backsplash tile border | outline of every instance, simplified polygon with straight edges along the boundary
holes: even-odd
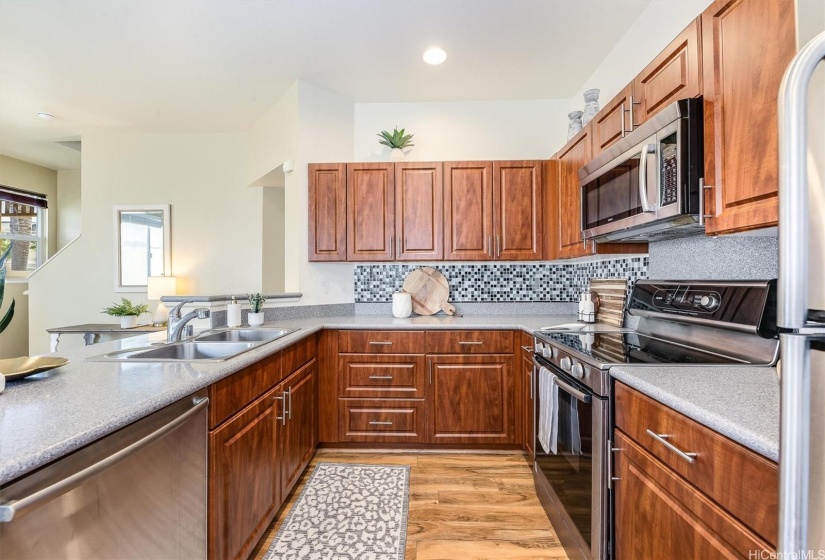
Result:
[[[649,260],[647,256],[632,256],[568,263],[431,263],[402,264],[394,263],[357,265],[354,270],[354,303],[380,303],[391,302],[393,293],[401,289],[404,280],[410,272],[422,266],[431,266],[441,271],[450,282],[450,301],[457,303],[510,302],[575,302],[583,290],[587,288],[590,278],[627,278],[629,290],[637,280],[647,278]]]

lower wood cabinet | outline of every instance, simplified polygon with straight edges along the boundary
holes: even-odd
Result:
[[[726,558],[754,558],[758,551],[773,551],[777,540],[778,512],[778,468],[776,464],[621,383],[615,383],[615,414],[616,430],[614,444],[615,559],[620,560],[643,558],[705,559]],[[690,455],[677,453],[654,434],[667,434],[667,443]]]
[[[276,398],[280,391],[276,388],[266,393],[246,409],[209,434],[209,470],[208,515],[209,559],[238,559],[247,557],[276,513],[282,502],[282,494],[279,481],[276,433],[281,420],[277,419],[282,406]]]
[[[521,338],[521,349],[516,351],[523,357],[516,362],[520,364],[517,374],[522,377],[521,397],[522,447],[526,451],[529,463],[532,464],[534,439],[533,435],[535,427],[535,390],[533,384],[533,337],[523,332]]]
[[[515,444],[514,409],[514,380],[512,370],[513,355],[451,355],[447,356],[428,356],[429,378],[429,395],[428,442],[438,444]]]
[[[339,399],[339,437],[341,441],[348,442],[391,443],[425,443],[425,404],[423,400]]]
[[[284,400],[282,419],[275,436],[278,441],[280,472],[280,486],[284,497],[292,490],[303,471],[313,457],[317,444],[317,386],[316,361],[312,360],[285,380],[279,387]]]
[[[423,398],[426,384],[425,359],[424,355],[342,354],[339,359],[340,397],[351,398],[401,398],[410,399]]]

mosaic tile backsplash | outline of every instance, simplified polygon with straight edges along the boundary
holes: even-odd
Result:
[[[422,266],[431,266],[441,271],[450,283],[450,302],[578,302],[579,295],[587,286],[590,278],[627,278],[631,288],[636,280],[646,278],[648,269],[648,256],[612,258],[594,261],[571,263],[490,264],[373,264],[356,266],[354,270],[355,303],[368,303],[391,302],[393,293],[401,289],[404,280],[411,271]]]

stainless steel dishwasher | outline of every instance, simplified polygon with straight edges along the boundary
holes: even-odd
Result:
[[[40,469],[0,488],[0,556],[4,559],[194,559],[206,557],[207,439],[207,399],[204,391],[173,404]]]

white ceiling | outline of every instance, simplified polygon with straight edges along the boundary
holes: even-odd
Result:
[[[54,141],[78,139],[86,129],[97,128],[138,132],[244,132],[299,78],[361,102],[391,102],[571,98],[651,0],[84,0],[0,0],[0,152],[57,169],[79,167],[79,153]],[[422,51],[437,43],[449,53],[447,61],[437,68],[422,63]],[[49,123],[36,119],[36,111],[51,111],[58,119]]]

